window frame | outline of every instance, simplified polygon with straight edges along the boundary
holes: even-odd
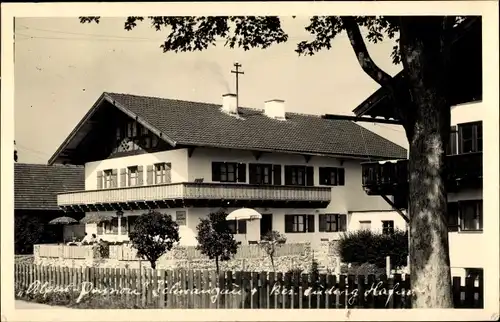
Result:
[[[165,162],[160,162],[162,163],[157,163],[153,165],[154,173],[154,178],[153,180],[154,184],[163,184],[167,183],[167,170],[167,163]],[[158,168],[162,166],[163,166],[163,170]],[[158,178],[162,178],[161,182],[160,180],[159,182]]]
[[[345,168],[341,167],[319,167],[319,175],[320,185],[331,186],[345,186]]]
[[[386,235],[394,234],[395,228],[394,224],[394,220],[382,220],[382,233]]]
[[[482,121],[477,121],[473,122],[469,122],[465,123],[457,124],[458,134],[458,153],[461,154],[482,152],[483,148],[482,140],[483,138]],[[464,142],[464,133],[468,133],[466,132],[470,130],[470,137]],[[471,146],[470,149],[464,149],[464,143],[470,141]]]
[[[102,171],[102,185],[103,189],[110,189],[114,188],[113,185],[113,178],[114,174],[113,173],[113,169],[107,169]]]
[[[359,220],[360,231],[361,230],[367,230],[371,231],[372,227],[372,221],[370,220]],[[367,229],[362,228],[363,224],[367,224],[365,223],[369,223],[369,228]]]
[[[127,187],[132,187],[139,186],[139,170],[138,166],[130,166],[128,167],[127,168]],[[135,179],[135,184],[132,184],[132,180]],[[135,174],[134,178],[133,175],[133,174]]]
[[[458,206],[459,224],[460,231],[467,232],[483,232],[483,215],[484,217],[483,200],[463,200],[458,202]],[[475,211],[473,220],[475,224],[476,228],[466,228],[465,224],[464,213],[465,213],[464,208],[472,204],[474,205]]]

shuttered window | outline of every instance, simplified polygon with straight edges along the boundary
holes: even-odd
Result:
[[[117,187],[116,182],[117,184],[117,178],[115,178],[116,174],[116,170],[110,169],[108,170],[104,170],[102,173],[102,188],[106,189],[115,188]]]
[[[285,185],[304,186],[314,186],[314,167],[298,166],[285,166]]]
[[[319,232],[335,232],[346,231],[346,215],[344,214],[320,214],[319,217]]]
[[[314,232],[314,215],[285,215],[285,233],[299,233]]]
[[[247,232],[247,222],[244,220],[232,220],[227,222],[229,228],[232,234],[246,234]]]
[[[212,181],[219,182],[246,182],[246,164],[242,163],[228,162],[212,162]]]
[[[337,186],[344,186],[345,184],[345,169],[343,168],[331,167],[320,167],[319,170],[319,175],[320,185]]]
[[[448,145],[446,150],[446,154],[449,155],[456,155],[458,152],[457,146],[458,136],[457,126],[451,126],[450,131],[450,136]]]
[[[159,184],[170,183],[171,181],[171,164],[169,163],[159,163],[154,165],[154,184]]]
[[[133,166],[128,168],[128,184],[127,186],[131,187],[139,185],[139,175],[138,168],[137,166]]]

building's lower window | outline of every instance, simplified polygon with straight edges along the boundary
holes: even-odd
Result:
[[[314,232],[314,215],[285,215],[285,233],[297,233]]]
[[[335,232],[346,231],[346,224],[347,216],[344,214],[320,214],[319,217],[319,232]]]
[[[359,221],[360,226],[360,230],[371,230],[371,221]]]
[[[247,230],[246,228],[247,224],[245,220],[230,220],[232,221],[228,221],[228,226],[232,234],[246,234]]]
[[[382,221],[382,230],[383,234],[393,234],[394,232],[394,221],[390,220],[386,221]]]
[[[482,200],[468,200],[466,201],[460,201],[459,204],[461,230],[468,231],[479,231],[483,229],[483,213]]]

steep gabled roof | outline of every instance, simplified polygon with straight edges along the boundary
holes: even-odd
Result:
[[[75,191],[85,189],[85,181],[84,168],[80,166],[55,165],[51,166],[43,164],[34,164],[14,163],[14,187],[15,209],[30,210],[57,210],[61,209],[57,205],[57,193],[68,191]]]
[[[404,148],[350,121],[342,120],[326,120],[319,116],[293,113],[286,113],[286,121],[269,118],[259,109],[239,108],[239,118],[221,112],[221,105],[161,98],[114,93],[104,93],[99,100],[109,102],[159,136],[174,147],[181,146],[226,148],[259,151],[272,151],[310,155],[326,155],[365,159],[374,158],[406,158],[407,154]],[[49,161],[49,163],[55,162],[59,154],[85,124],[81,122],[70,136]],[[93,108],[100,108],[97,103]]]

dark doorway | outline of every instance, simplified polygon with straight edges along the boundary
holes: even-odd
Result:
[[[262,214],[262,218],[260,224],[260,232],[261,238],[272,230],[272,214]]]

